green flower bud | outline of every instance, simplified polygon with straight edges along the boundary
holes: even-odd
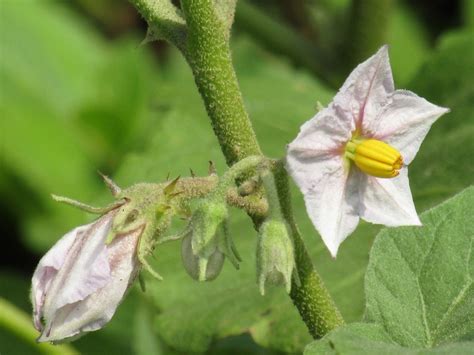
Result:
[[[227,230],[227,221],[228,213],[226,203],[212,199],[203,199],[199,203],[191,219],[189,230],[182,243],[182,256],[184,267],[190,276],[200,281],[208,281],[216,278],[222,268],[225,257],[228,257],[237,269],[240,259]]]
[[[183,264],[186,271],[193,279],[201,281],[210,281],[216,278],[219,274],[223,266],[225,255],[216,247],[211,255],[207,258],[200,257],[194,254],[192,248],[192,233],[188,233],[183,239],[181,252]]]
[[[289,293],[291,289],[291,279],[293,271],[295,267],[294,256],[294,250],[291,238],[289,236],[286,224],[280,220],[270,219],[263,223],[260,229],[257,248],[257,280],[259,288],[261,294],[264,295],[265,291],[265,284],[277,285],[284,284],[287,292]]]
[[[216,239],[216,235],[219,228],[225,221],[228,216],[228,212],[226,204],[223,202],[212,200],[202,199],[191,219],[190,225],[192,232],[192,239],[191,244],[193,253],[203,258],[209,258],[214,252],[217,246]]]

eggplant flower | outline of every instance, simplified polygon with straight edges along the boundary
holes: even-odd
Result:
[[[422,142],[435,120],[450,110],[435,105],[409,91],[395,90],[388,55],[388,49],[385,45],[373,56],[358,66],[349,76],[331,103],[302,126],[296,139],[289,144],[287,152],[287,170],[303,193],[308,214],[330,252],[335,258],[340,244],[356,227],[360,218],[372,223],[383,224],[388,226],[421,225],[414,206],[408,180],[407,166],[414,158]]]
[[[33,276],[31,296],[33,305],[34,326],[41,332],[38,342],[71,340],[85,333],[102,328],[113,316],[125,293],[136,277],[140,268],[136,255],[137,244],[143,228],[137,228],[121,235],[116,235],[108,245],[107,238],[119,209],[114,209],[90,224],[78,227],[63,236],[40,261]]]

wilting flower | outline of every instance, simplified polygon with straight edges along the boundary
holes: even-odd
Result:
[[[31,296],[33,305],[34,326],[42,333],[37,341],[43,342],[48,341],[56,342],[68,338],[80,336],[84,333],[102,328],[113,316],[125,293],[136,277],[140,267],[136,257],[137,243],[143,228],[137,228],[121,235],[116,235],[109,244],[106,243],[108,235],[111,230],[114,218],[120,209],[114,209],[101,217],[93,223],[76,228],[63,236],[41,260],[33,276]]]
[[[370,222],[389,226],[420,225],[410,191],[407,172],[407,166],[414,158],[432,123],[449,109],[437,106],[409,91],[395,90],[386,45],[373,56],[361,64],[352,72],[327,108],[323,109],[301,127],[299,135],[288,147],[287,158],[287,169],[303,193],[308,213],[332,255],[336,256],[339,245],[356,227],[360,218]]]

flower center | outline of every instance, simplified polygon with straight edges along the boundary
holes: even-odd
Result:
[[[403,164],[403,159],[400,153],[395,148],[384,142],[374,139],[367,139],[353,138],[346,144],[345,155],[348,159],[352,160],[358,168],[367,174],[370,175],[382,178],[391,178],[397,176]]]

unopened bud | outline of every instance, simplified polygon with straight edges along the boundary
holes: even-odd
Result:
[[[117,209],[107,213],[93,223],[75,228],[60,239],[40,261],[33,276],[31,294],[34,324],[41,333],[38,342],[56,342],[73,339],[85,333],[99,329],[109,322],[125,294],[139,272],[140,265],[136,257],[136,250],[143,228],[138,228],[114,238],[111,243],[106,244],[106,238],[118,213]]]
[[[182,243],[182,253],[183,263],[188,274],[195,279],[202,281],[208,281],[217,277],[222,267],[226,255],[237,269],[240,260],[230,237],[227,231],[227,219],[228,215],[226,203],[211,199],[201,201],[191,219],[189,230]]]
[[[194,254],[207,258],[213,253],[216,247],[216,235],[218,229],[224,222],[228,216],[227,207],[225,203],[218,202],[211,200],[201,200],[193,215],[190,223],[190,227],[192,231],[192,249]]]
[[[271,219],[264,222],[260,228],[257,249],[257,279],[260,292],[264,296],[266,284],[278,285],[282,284],[285,285],[286,291],[289,293],[291,289],[291,277],[295,266],[293,245],[284,222],[275,219]]]
[[[192,233],[188,233],[182,240],[182,247],[181,251],[183,264],[186,271],[193,279],[201,281],[210,281],[216,278],[219,274],[223,266],[225,255],[216,247],[213,252],[209,257],[205,258],[200,257],[194,254],[192,248]]]

